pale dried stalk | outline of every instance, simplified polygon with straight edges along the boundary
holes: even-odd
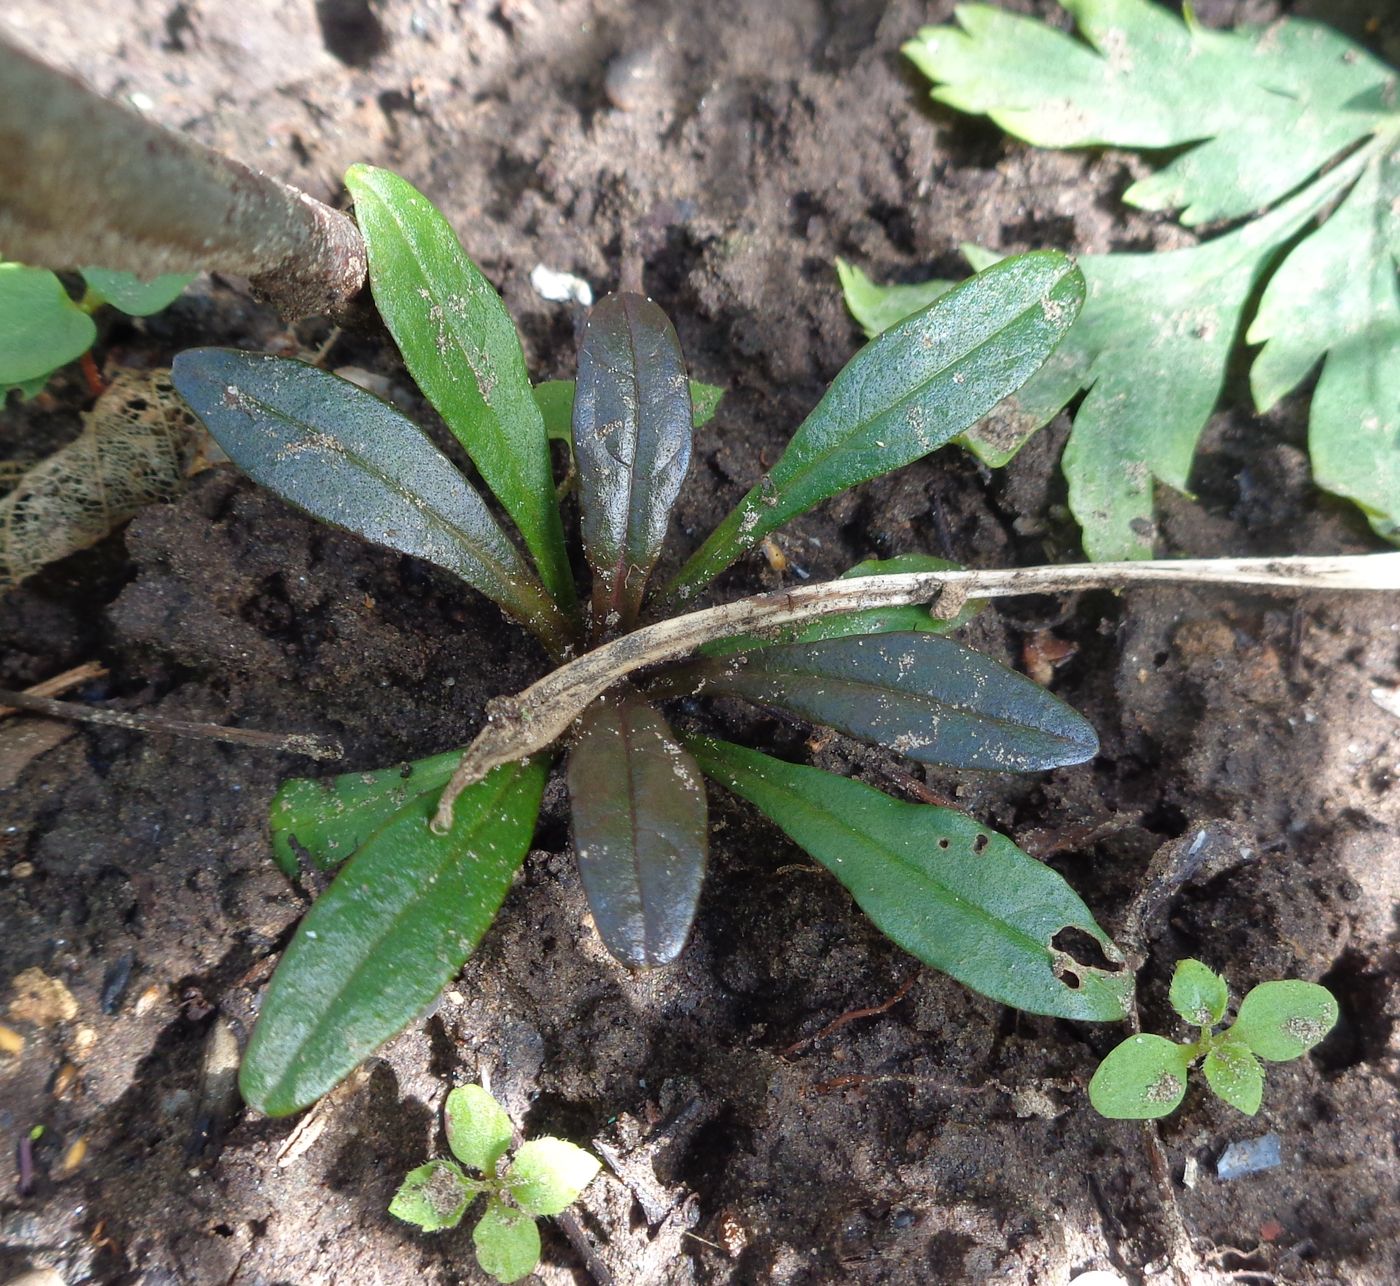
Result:
[[[515,696],[488,702],[487,724],[472,743],[444,791],[431,826],[441,834],[450,828],[455,797],[494,768],[540,751],[561,737],[592,700],[636,670],[682,657],[711,640],[770,629],[828,615],[929,602],[936,617],[951,618],[968,598],[988,598],[1095,589],[1118,589],[1157,583],[1243,585],[1269,590],[1400,590],[1400,552],[1381,555],[1155,561],[1048,566],[1021,569],[944,571],[852,578],[770,593],[668,619],[630,633],[559,668]]]

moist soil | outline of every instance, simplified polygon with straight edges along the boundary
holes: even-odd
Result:
[[[759,712],[722,711],[726,732],[913,798],[947,797],[1058,868],[1116,933],[1165,844],[1208,855],[1200,873],[1150,902],[1140,992],[1145,1026],[1181,1036],[1164,1000],[1173,961],[1190,954],[1225,972],[1237,993],[1275,976],[1323,980],[1340,998],[1341,1025],[1309,1058],[1270,1068],[1264,1108],[1249,1120],[1196,1089],[1157,1129],[1097,1118],[1083,1085],[1123,1030],[1022,1015],[978,997],[883,940],[837,883],[745,806],[714,790],[712,865],[691,944],[675,966],[633,976],[599,947],[577,880],[557,770],[533,848],[495,926],[444,998],[302,1122],[264,1119],[230,1104],[217,1074],[228,1034],[243,1036],[274,963],[315,888],[290,885],[270,864],[266,816],[272,792],[307,760],[161,735],[13,720],[1,727],[0,982],[22,1053],[0,1055],[0,1280],[40,1267],[67,1283],[479,1283],[468,1228],[426,1237],[385,1212],[403,1172],[443,1149],[439,1109],[448,1086],[485,1076],[525,1130],[608,1146],[616,1162],[583,1199],[575,1238],[548,1223],[539,1277],[550,1283],[1064,1282],[1095,1268],[1145,1280],[1399,1281],[1395,897],[1400,864],[1400,628],[1391,599],[1170,588],[1015,601],[979,616],[964,637],[1010,665],[1061,655],[1050,685],[1096,724],[1103,751],[1092,764],[1021,779],[932,771]],[[647,289],[673,317],[695,376],[727,389],[717,418],[703,430],[673,527],[674,562],[750,487],[861,340],[843,308],[831,261],[842,254],[884,281],[961,273],[958,243],[1081,251],[1167,247],[1187,238],[1171,221],[1129,212],[1118,198],[1143,164],[1129,155],[1037,153],[931,104],[898,45],[951,5],[859,0],[685,3],[351,0],[77,4],[11,0],[2,20],[24,44],[158,118],[335,203],[346,165],[364,160],[400,171],[439,203],[516,316],[535,378],[571,376],[580,308],[544,300],[529,285],[537,263],[612,289],[626,253],[641,254]],[[78,699],[169,716],[339,737],[351,770],[416,758],[468,741],[488,700],[542,674],[544,656],[489,605],[433,569],[315,525],[224,466],[197,475],[182,495],[0,599],[0,679],[17,688],[91,660],[108,668]],[[987,568],[1076,557],[1057,458],[1068,428],[1062,416],[996,475],[951,448],[826,506],[779,536],[786,569],[757,553],[721,579],[718,598],[836,574],[861,559],[923,550]],[[1377,546],[1356,511],[1315,491],[1305,466],[1306,398],[1252,417],[1240,366],[1204,436],[1191,497],[1160,495],[1159,549],[1167,556],[1366,552]],[[110,366],[161,366],[192,344],[316,348],[328,328],[307,322],[290,334],[235,281],[202,279],[164,315],[106,321],[97,356]],[[66,372],[36,402],[6,409],[5,454],[30,460],[74,435],[90,395]],[[424,423],[438,430],[386,338],[343,335],[329,361],[373,372]],[[1227,1144],[1277,1134],[1281,1165],[1227,1181],[1216,1170]],[[1195,8],[1212,25],[1274,17],[1276,5],[1218,0]],[[1326,6],[1382,52],[1395,34],[1363,7]],[[19,1143],[38,1124],[31,1175]]]

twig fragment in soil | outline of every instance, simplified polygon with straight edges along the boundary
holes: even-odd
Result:
[[[1396,553],[1358,556],[1202,559],[1063,565],[984,571],[941,571],[865,577],[808,585],[753,597],[672,618],[641,628],[567,663],[515,696],[488,702],[486,725],[468,748],[442,795],[431,826],[439,834],[450,830],[454,799],[495,767],[521,759],[558,741],[593,700],[634,671],[689,654],[706,642],[825,616],[882,607],[929,603],[941,618],[952,617],[966,598],[989,598],[1101,588],[1118,589],[1155,584],[1253,585],[1263,590],[1400,590],[1400,552]]]
[[[809,1045],[830,1035],[849,1023],[864,1018],[876,1016],[886,1012],[904,999],[919,976],[918,970],[908,977],[888,999],[876,1005],[853,1009],[842,1014],[811,1035],[801,1038],[779,1052],[780,1057],[787,1058]]]
[[[24,689],[25,695],[40,697],[56,697],[86,683],[107,677],[109,671],[100,662],[87,662]],[[0,706],[0,720],[21,712],[15,706]]]
[[[145,713],[137,713],[89,707],[12,690],[0,689],[0,704],[21,711],[60,719],[118,727],[133,731],[167,733],[172,735],[219,741],[249,748],[305,755],[317,760],[335,760],[343,757],[344,751],[339,741],[303,733],[285,734],[176,719]]]

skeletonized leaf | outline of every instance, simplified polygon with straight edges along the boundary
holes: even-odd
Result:
[[[440,837],[429,828],[438,792],[420,793],[378,829],[353,856],[302,921],[271,982],[240,1070],[240,1089],[247,1103],[272,1117],[293,1113],[328,1091],[380,1045],[409,1023],[459,970],[493,920],[533,835],[546,774],[546,762],[538,758],[499,767],[458,797],[450,833]]]
[[[501,298],[464,251],[453,229],[425,196],[396,174],[370,166],[354,165],[345,178],[365,241],[374,300],[416,382],[469,454],[486,483],[516,523],[551,595],[567,613],[576,600],[554,488],[544,425],[531,388],[518,335]]]
[[[568,624],[474,489],[418,427],[387,403],[343,379],[299,361],[227,349],[190,349],[176,356],[172,371],[173,383],[231,459],[255,480],[313,516],[400,552],[414,555],[452,572],[498,604],[558,652],[568,641]]]
[[[692,411],[684,363],[675,329],[659,306],[638,294],[610,294],[592,308],[579,346],[577,382],[572,414],[574,450],[579,472],[582,538],[594,579],[592,598],[595,631],[600,635],[626,631],[635,622],[649,574],[661,551],[671,511],[689,466],[692,441]]]
[[[1189,1069],[1193,1056],[1190,1047],[1177,1044],[1155,1034],[1140,1033],[1123,1041],[1110,1052],[1095,1071],[1088,1088],[1091,1103],[1100,1114],[1111,1119],[1153,1119],[1170,1114],[1185,1097]]]
[[[53,271],[0,261],[0,395],[10,386],[27,386],[89,350],[96,338],[96,328],[91,318],[72,301]]]
[[[1120,953],[1076,894],[1056,872],[1029,857],[1008,840],[955,810],[896,800],[868,786],[815,768],[790,764],[752,750],[709,738],[686,738],[704,772],[757,807],[839,879],[878,928],[912,955],[993,999],[1032,1012],[1090,1021],[1121,1021],[1133,976],[1082,963],[1051,946],[1053,937],[1071,926],[1094,937],[1110,961],[1122,961]]]
[[[942,295],[922,311],[888,329],[852,358],[790,441],[782,457],[688,561],[666,591],[673,598],[688,598],[747,550],[791,518],[846,489],[919,459],[968,429],[1040,367],[1077,317],[1084,293],[1083,277],[1065,255],[1045,251],[1004,260]]]
[[[285,781],[272,800],[269,817],[274,857],[279,867],[289,877],[297,876],[299,852],[305,852],[319,870],[331,870],[351,855],[411,799],[430,791],[441,791],[462,758],[460,749],[419,760],[374,771],[345,773],[326,778],[296,778]]]
[[[815,643],[778,644],[735,655],[702,658],[664,673],[653,690],[672,696],[692,692],[712,696],[733,696],[790,711],[805,719],[887,747],[920,762],[986,770],[1028,772],[1083,762],[1098,752],[1097,736],[1086,720],[1039,685],[955,641],[925,632],[826,639]]]
[[[670,963],[681,951],[694,920],[708,853],[707,803],[703,783],[693,758],[676,740],[661,714],[625,687],[594,702],[580,718],[568,765],[568,781],[580,877],[600,936],[613,957],[632,968]]]

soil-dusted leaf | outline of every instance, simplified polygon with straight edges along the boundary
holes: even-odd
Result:
[[[71,300],[57,276],[51,271],[0,261],[0,395],[10,386],[26,386],[86,352],[96,340],[96,328],[91,318]]]
[[[929,633],[894,633],[769,646],[730,656],[701,658],[663,673],[651,690],[671,695],[692,693],[738,697],[793,712],[806,719],[888,747],[921,762],[984,770],[1030,772],[1083,762],[1097,754],[1098,742],[1093,729],[1084,718],[1037,684],[958,642]]]
[[[1176,964],[1170,988],[1169,1000],[1176,1012],[1186,1021],[1198,1027],[1209,1028],[1222,1021],[1228,1002],[1228,989],[1225,980],[1197,959],[1183,959]]]
[[[306,363],[260,354],[212,348],[187,350],[176,357],[172,373],[176,387],[231,459],[255,480],[312,515],[402,553],[412,554],[456,574],[538,635],[553,651],[563,651],[569,639],[569,625],[478,495],[421,430],[389,404],[353,384]]]
[[[1100,1114],[1111,1119],[1153,1119],[1170,1114],[1185,1097],[1189,1069],[1193,1054],[1191,1047],[1177,1044],[1156,1034],[1136,1034],[1122,1042],[1102,1061],[1091,1079],[1088,1090],[1091,1103]]]
[[[703,782],[692,756],[679,745],[660,713],[624,686],[592,703],[579,720],[567,772],[580,877],[601,939],[614,957],[631,968],[667,964],[682,950],[693,922],[704,877],[708,848],[707,804]]]
[[[1084,280],[1065,255],[1047,251],[1004,260],[937,299],[924,310],[885,331],[852,358],[793,437],[780,460],[694,554],[668,588],[671,598],[687,599],[763,537],[830,496],[919,459],[972,426],[1039,368],[1071,326],[1083,301]]]
[[[478,1193],[478,1187],[467,1179],[458,1166],[448,1159],[435,1159],[407,1173],[388,1208],[391,1215],[415,1225],[425,1232],[434,1232],[456,1227]]]
[[[470,1084],[452,1089],[447,1096],[444,1108],[447,1139],[454,1156],[466,1165],[487,1175],[494,1175],[497,1163],[510,1147],[513,1131],[511,1120],[502,1105],[480,1085]]]
[[[835,261],[837,272],[847,307],[870,339],[911,315],[920,311],[953,288],[958,282],[950,279],[935,279],[912,283],[883,286],[877,284],[857,266],[838,257]]]
[[[1091,390],[1077,414],[1064,465],[1088,553],[1097,560],[1149,556],[1152,543],[1152,479],[1184,491],[1197,439],[1222,389],[1227,362],[1259,283],[1275,267],[1247,335],[1250,342],[1268,341],[1251,374],[1255,402],[1261,412],[1300,383],[1324,352],[1329,354],[1312,404],[1310,442],[1318,483],[1360,503],[1380,535],[1400,535],[1400,361],[1400,306],[1396,286],[1394,207],[1400,199],[1400,112],[1395,104],[1396,72],[1328,27],[1291,18],[1231,32],[1214,31],[1141,0],[1067,0],[1084,42],[1037,22],[982,5],[959,6],[957,27],[926,28],[905,51],[937,85],[933,96],[961,110],[987,114],[1017,136],[1043,146],[1188,147],[1159,171],[1129,187],[1124,200],[1150,210],[1181,208],[1185,225],[1260,217],[1199,246],[1156,255],[1085,256],[1081,261],[1089,292],[1083,313],[1042,388],[1023,392],[1049,418],[1080,386]],[[1296,234],[1322,218],[1324,226],[1279,257]],[[1049,392],[1068,382],[1056,406]]]
[[[1261,1106],[1264,1084],[1263,1070],[1257,1058],[1243,1042],[1228,1040],[1213,1048],[1206,1056],[1202,1070],[1209,1086],[1219,1098],[1247,1115],[1254,1116]]]
[[[1121,1021],[1133,984],[1130,972],[1105,970],[1076,960],[1050,945],[1064,928],[1076,928],[1092,936],[1112,963],[1123,958],[1082,901],[1055,871],[1024,854],[1011,841],[955,810],[898,801],[868,786],[814,768],[790,764],[752,750],[709,738],[693,737],[686,741],[706,774],[755,805],[840,880],[879,929],[911,954],[993,999],[1032,1012],[1090,1021]]]
[[[550,593],[566,613],[572,610],[575,594],[553,482],[543,421],[534,397],[517,332],[501,298],[464,251],[453,229],[427,198],[396,174],[366,165],[354,165],[345,178],[365,241],[374,300],[416,382],[440,414],[518,527]]]
[[[291,878],[297,876],[299,854],[304,851],[319,870],[331,870],[345,860],[411,799],[428,792],[440,792],[455,770],[463,752],[459,749],[412,762],[368,772],[349,772],[326,778],[298,778],[286,780],[272,800],[269,819],[274,857],[280,869]]]
[[[162,310],[174,301],[194,278],[194,274],[164,274],[145,282],[131,273],[91,268],[84,268],[81,273],[89,289],[104,302],[131,316],[147,316]]]
[[[575,380],[548,380],[534,386],[534,395],[543,417],[548,438],[573,448],[572,422]],[[713,418],[724,395],[724,388],[691,379],[689,383],[693,428],[700,429]]]
[[[547,770],[543,758],[499,767],[459,796],[450,833],[441,837],[428,828],[436,803],[435,791],[414,797],[361,847],[302,921],[270,985],[240,1071],[240,1087],[246,1102],[270,1116],[292,1114],[326,1092],[433,1000],[462,965],[493,920],[533,835]]]
[[[537,1216],[556,1216],[573,1203],[598,1172],[600,1165],[595,1157],[570,1142],[557,1138],[546,1137],[527,1141],[517,1150],[506,1175],[506,1182],[514,1199],[524,1211]]]
[[[1339,1011],[1336,999],[1323,986],[1303,981],[1287,980],[1266,982],[1253,988],[1242,1001],[1236,1020],[1229,1031],[1231,1037],[1244,1043],[1258,1056],[1268,1061],[1288,1061],[1301,1056],[1325,1038],[1337,1022]]]
[[[876,608],[815,618],[806,623],[781,628],[766,636],[752,634],[732,636],[705,644],[699,651],[705,656],[721,656],[779,643],[807,643],[830,638],[900,632],[947,633],[964,625],[980,611],[983,604],[980,600],[967,600],[949,620],[934,616],[927,605],[915,604]],[[933,571],[963,570],[960,564],[926,555],[908,554],[883,560],[870,559],[854,565],[837,579]]]
[[[473,1231],[473,1241],[479,1266],[487,1273],[502,1283],[512,1283],[530,1274],[539,1262],[541,1245],[537,1227],[532,1216],[492,1199]]]
[[[609,294],[591,309],[579,346],[576,390],[572,414],[574,451],[578,469],[583,545],[593,576],[592,606],[596,636],[626,632],[636,620],[648,577],[660,553],[673,506],[690,464],[693,428],[689,388],[679,341],[668,317],[655,303],[636,293]]]

